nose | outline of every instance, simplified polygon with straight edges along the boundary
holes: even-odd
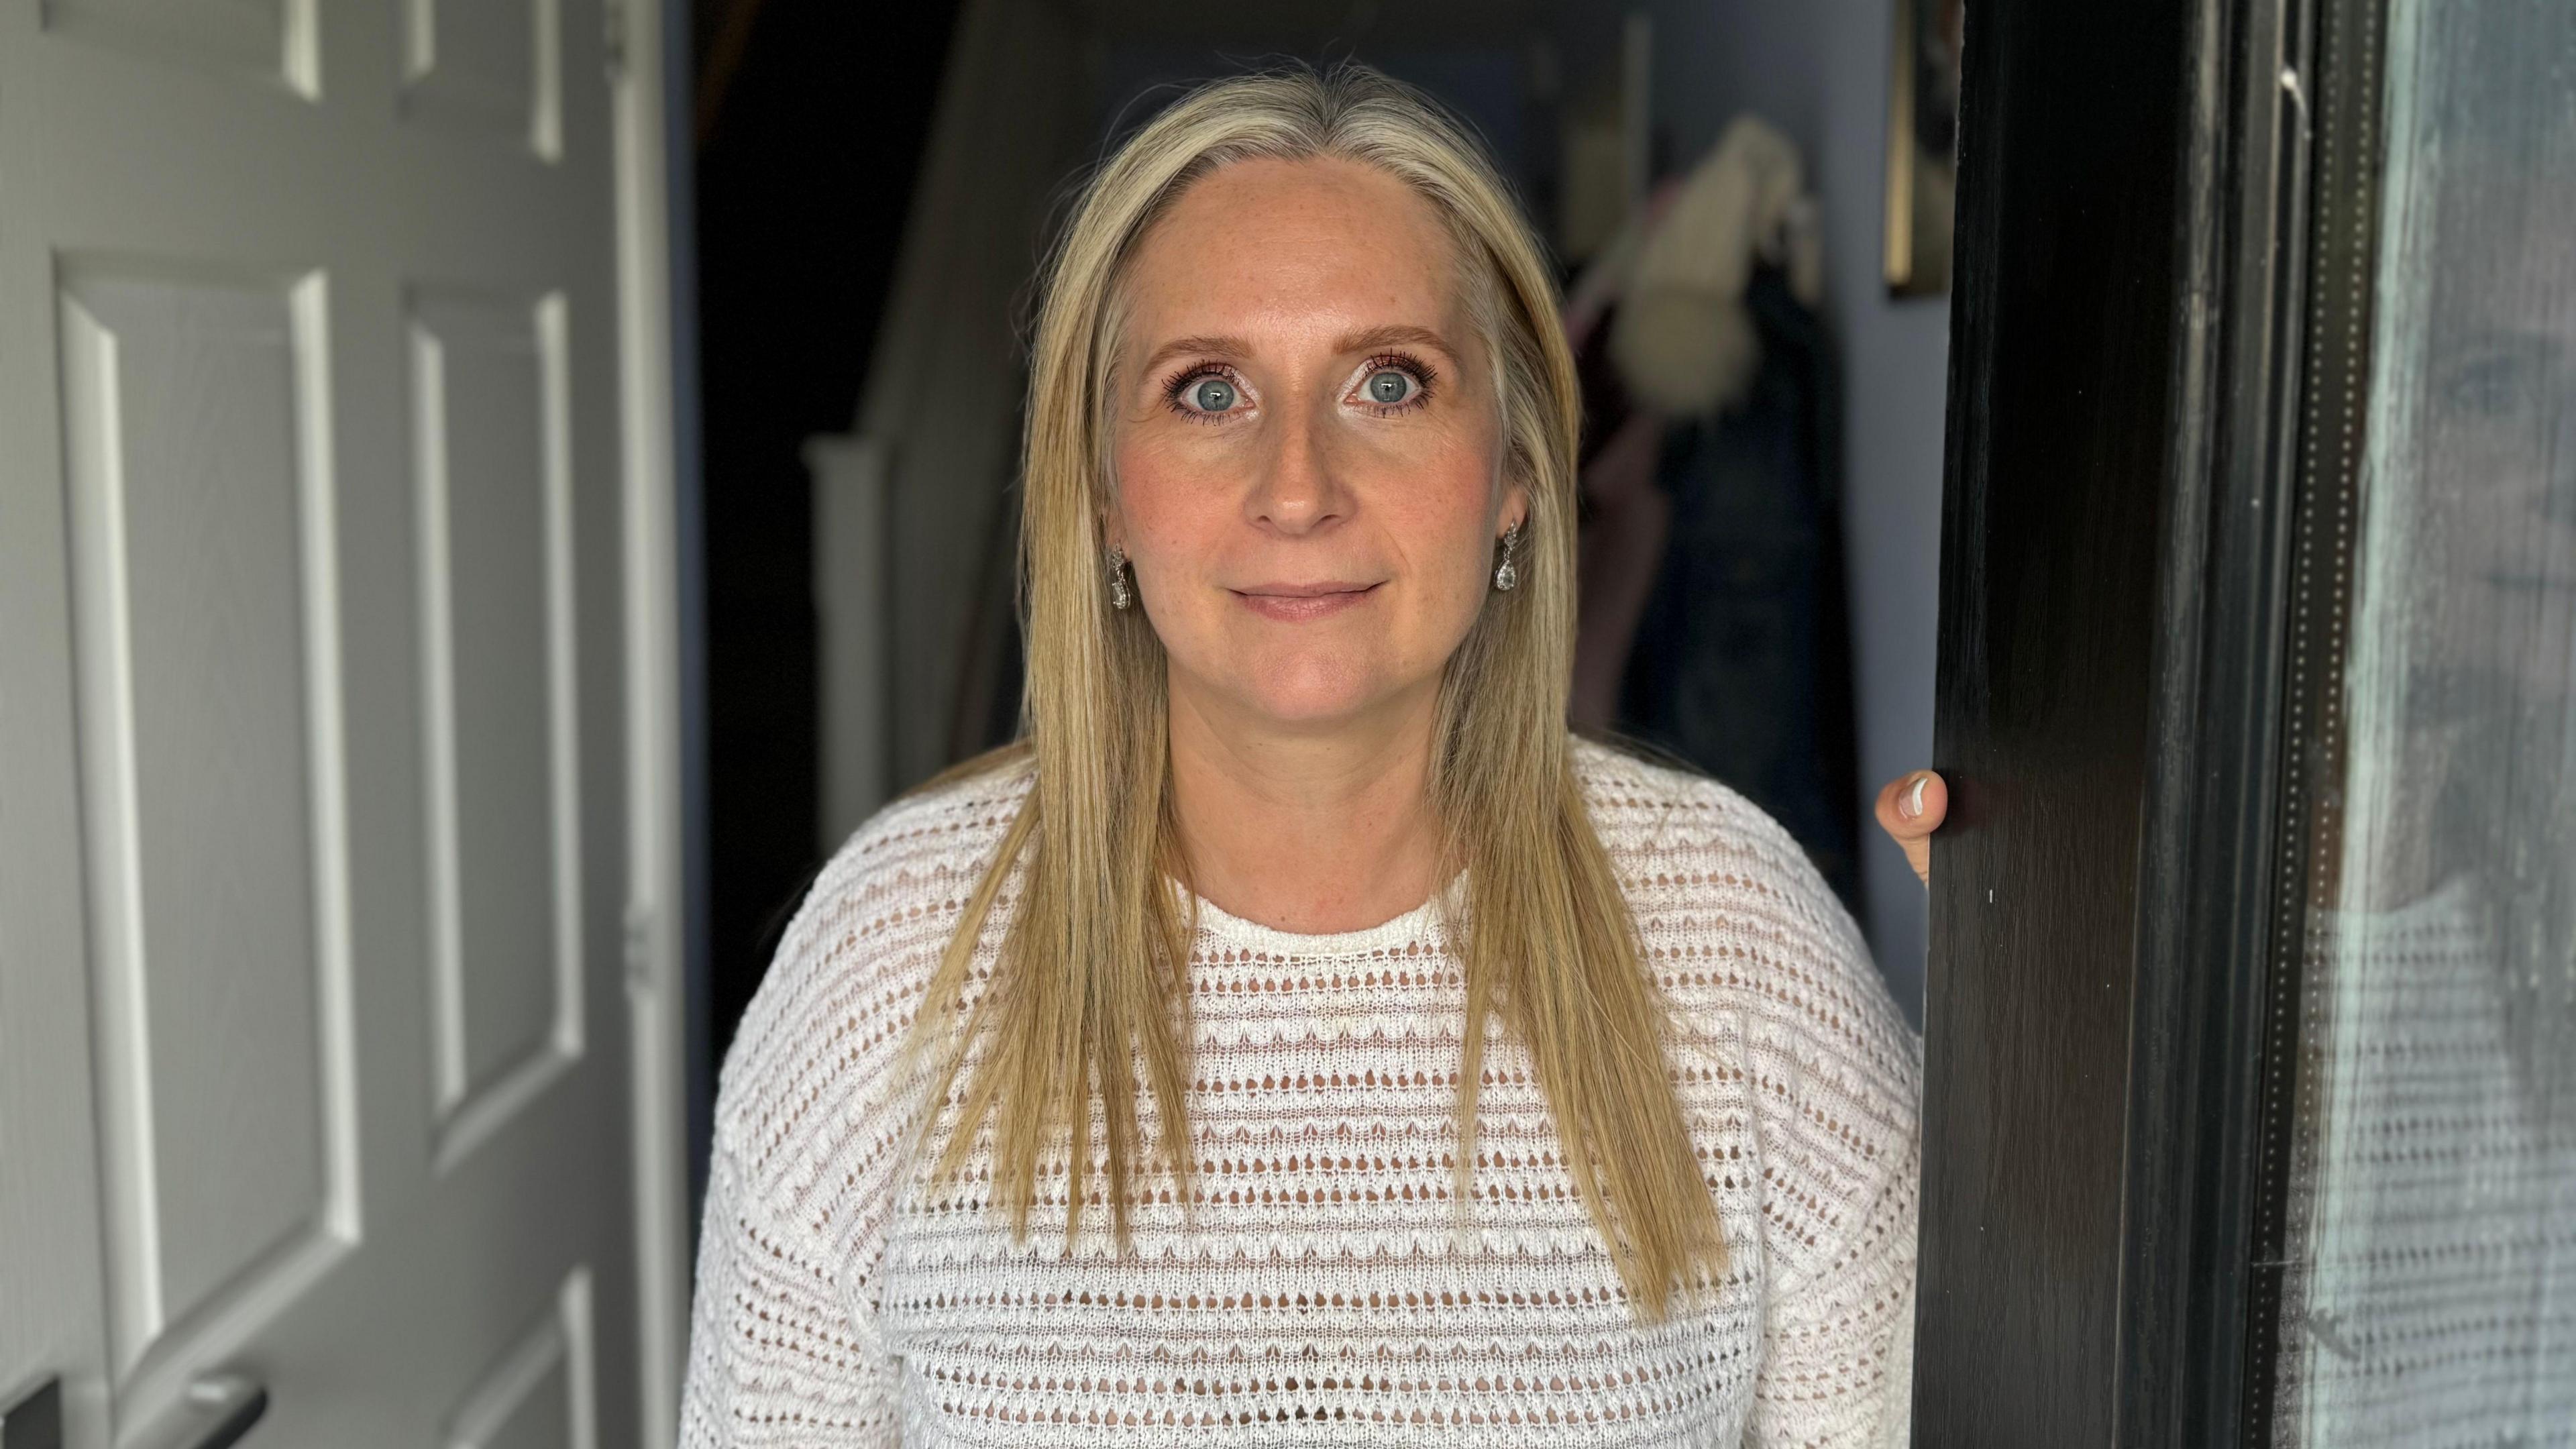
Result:
[[[1264,440],[1264,451],[1247,498],[1247,516],[1254,525],[1290,537],[1315,532],[1348,515],[1349,497],[1340,477],[1329,419],[1312,408],[1293,405],[1280,409]]]

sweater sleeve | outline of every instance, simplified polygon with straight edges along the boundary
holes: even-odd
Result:
[[[1024,791],[1023,775],[1000,771],[892,803],[857,832],[824,868],[786,929],[774,962],[742,1016],[721,1074],[709,1184],[703,1211],[680,1440],[683,1449],[849,1449],[896,1444],[900,1436],[902,1357],[880,1320],[886,1228],[893,1215],[916,1078],[897,1080],[903,1040],[956,919]]]
[[[1753,1200],[1729,1251],[1761,1255],[1760,1351],[1744,1443],[1752,1449],[1875,1449],[1906,1444],[1909,1432],[1919,1170],[1920,1043],[1890,996],[1855,923],[1790,833],[1727,786],[1577,742],[1595,820],[1620,867],[1649,961],[1657,962],[1698,1091],[1704,1151],[1732,1157],[1748,1125],[1753,1139]]]
[[[1785,983],[1756,1028],[1765,1191],[1776,1207],[1766,1214],[1766,1251],[1773,1265],[1749,1443],[1769,1449],[1877,1449],[1909,1442],[1920,1169],[1920,1047],[1890,997],[1851,919],[1802,859],[1794,859],[1776,927]]]
[[[875,1334],[846,1311],[833,1256],[812,1231],[777,1219],[748,1187],[735,1155],[719,1144],[711,1169],[703,1221],[680,1431],[681,1449],[754,1449],[758,1446],[892,1446],[898,1442],[893,1367]]]
[[[1763,1362],[1754,1386],[1755,1410],[1748,1443],[1770,1449],[1817,1446],[1889,1449],[1909,1443],[1919,1150],[1909,1139],[1885,1157],[1886,1169],[1847,1219],[1828,1266],[1816,1277],[1778,1287],[1765,1320]]]

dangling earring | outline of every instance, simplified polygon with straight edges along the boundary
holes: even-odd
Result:
[[[1517,586],[1518,574],[1512,557],[1524,524],[1517,523],[1502,537],[1503,553],[1502,559],[1494,574],[1493,587],[1500,592],[1510,592]]]
[[[1132,596],[1126,577],[1127,560],[1122,550],[1114,547],[1108,551],[1108,580],[1113,608],[1123,611],[1131,606]]]

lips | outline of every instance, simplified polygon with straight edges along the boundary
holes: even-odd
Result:
[[[1380,584],[1337,581],[1306,583],[1277,582],[1253,585],[1231,590],[1246,607],[1265,617],[1290,622],[1320,619],[1356,606],[1374,596]]]

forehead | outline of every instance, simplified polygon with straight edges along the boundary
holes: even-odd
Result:
[[[1155,338],[1206,333],[1252,337],[1263,332],[1403,323],[1437,325],[1454,319],[1460,280],[1458,248],[1434,206],[1404,182],[1376,168],[1337,159],[1286,161],[1255,159],[1227,165],[1191,185],[1154,224],[1138,245],[1127,281],[1133,343],[1151,346]]]

